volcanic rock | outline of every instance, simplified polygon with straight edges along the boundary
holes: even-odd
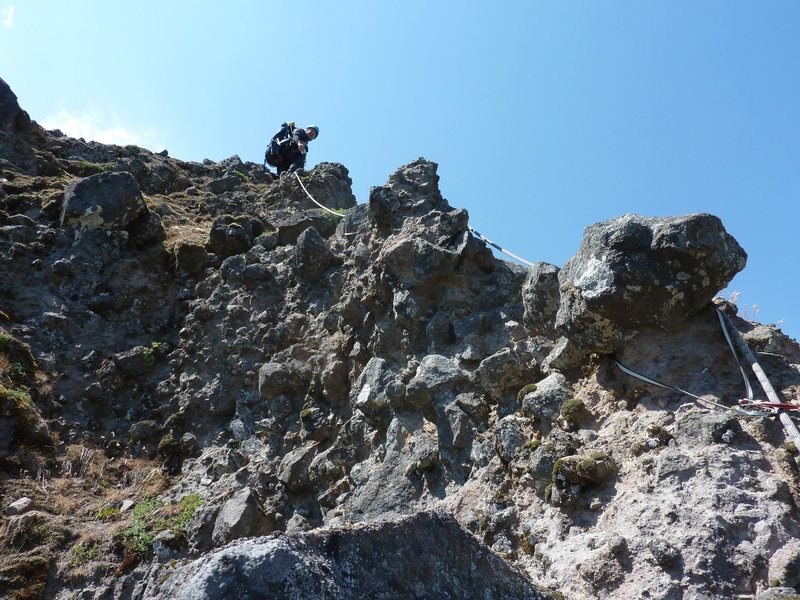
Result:
[[[610,354],[643,328],[654,327],[672,330],[689,316],[706,306],[717,292],[725,287],[732,277],[745,266],[746,255],[734,238],[727,233],[717,217],[705,213],[680,217],[656,218],[629,215],[587,227],[578,252],[559,273],[561,300],[556,319],[556,328],[585,350]]]

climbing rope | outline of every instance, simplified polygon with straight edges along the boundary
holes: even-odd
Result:
[[[711,406],[731,411],[748,416],[770,416],[774,413],[767,411],[759,411],[746,409],[738,406],[734,407],[730,407],[714,401],[706,397],[699,396],[682,388],[664,383],[637,372],[621,363],[615,359],[612,359],[619,369],[633,377],[641,380],[653,385],[681,393],[691,397],[699,403],[707,408]]]
[[[296,170],[293,173],[305,193],[312,202],[318,206],[323,210],[328,212],[340,218],[344,216],[342,214],[328,208],[323,205],[314,199],[314,198],[308,191],[304,185]]]
[[[625,373],[647,383],[678,392],[694,398],[701,405],[711,405],[741,415],[755,417],[778,417],[788,437],[800,452],[800,433],[787,411],[800,411],[800,406],[780,400],[761,367],[741,334],[726,315],[716,307],[715,309],[725,338],[743,377],[747,395],[747,399],[740,399],[737,406],[731,407],[716,402],[705,397],[698,396],[682,388],[663,383],[633,370],[614,359],[614,363]],[[760,400],[754,399],[753,391],[744,368],[737,354],[736,348],[750,364],[766,395],[769,400]]]
[[[512,258],[529,267],[533,267],[534,264],[514,254],[498,245],[481,234],[478,231],[471,227],[468,227],[470,231],[477,237],[494,248]]]
[[[326,207],[317,201],[308,191],[304,185],[296,170],[293,173],[305,193],[312,202],[318,206],[323,210],[328,212],[334,215],[338,218],[342,218],[345,216],[343,214],[330,209]],[[354,232],[348,233],[346,230],[346,222],[345,224],[345,230],[343,233],[344,236],[354,236],[358,232]]]

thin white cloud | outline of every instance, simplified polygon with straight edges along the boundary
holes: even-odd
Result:
[[[154,150],[163,148],[159,143],[158,136],[153,130],[137,130],[121,124],[115,119],[111,120],[105,116],[103,112],[95,108],[78,113],[74,113],[65,108],[61,108],[56,113],[41,120],[40,124],[46,129],[57,129],[74,138],[82,138],[108,144],[126,145],[133,144]]]
[[[9,5],[3,12],[3,19],[2,24],[7,28],[11,28],[13,23],[13,19],[15,11],[15,5]]]

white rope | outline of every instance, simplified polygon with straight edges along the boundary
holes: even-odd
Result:
[[[296,177],[302,188],[305,193],[311,201],[322,209],[340,218],[344,215],[328,208],[323,205],[314,199],[308,191],[304,185],[297,172],[297,171],[292,172]]]
[[[499,251],[529,267],[534,267],[533,263],[522,258],[514,254],[488,239],[473,228],[469,226],[469,230],[480,239],[487,243]]]
[[[334,215],[339,218],[343,218],[345,216],[342,214],[332,210],[326,207],[314,199],[308,191],[304,185],[296,170],[292,173],[295,175],[303,190],[311,201],[322,209]],[[348,236],[355,236],[358,232],[352,232],[350,233],[346,232],[346,224],[345,229],[343,235]]]
[[[644,375],[633,370],[614,359],[612,359],[619,369],[627,374],[648,383],[667,389],[682,393],[693,398],[700,404],[708,409],[709,405],[736,413],[751,416],[767,416],[771,413],[764,413],[760,411],[752,411],[736,407],[730,407],[716,402],[706,397],[699,396],[679,387],[665,384]]]

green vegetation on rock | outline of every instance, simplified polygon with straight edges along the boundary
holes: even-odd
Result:
[[[100,554],[100,550],[98,544],[93,541],[84,541],[74,546],[72,550],[72,558],[70,563],[73,567],[78,566],[95,559],[99,558]]]
[[[521,404],[525,396],[535,391],[537,388],[536,384],[532,383],[524,386],[520,389],[517,395],[517,400],[519,404]]]
[[[116,534],[115,538],[121,541],[123,547],[127,554],[142,558],[150,553],[156,536],[160,531],[171,530],[181,536],[185,535],[188,524],[196,511],[203,503],[203,499],[195,492],[184,497],[177,505],[167,506],[157,499],[153,498],[138,503],[133,510],[133,523]]]

